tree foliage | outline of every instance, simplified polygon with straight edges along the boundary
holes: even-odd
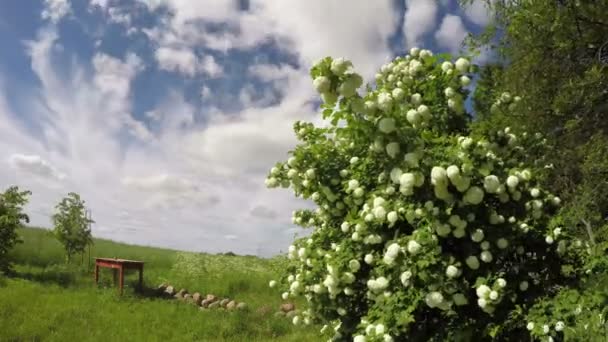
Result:
[[[335,340],[376,341],[406,340],[410,341],[477,340],[516,338],[522,341],[530,335],[523,318],[538,298],[556,293],[560,288],[577,282],[580,270],[572,268],[579,260],[581,246],[573,243],[553,218],[561,203],[561,199],[540,186],[544,173],[545,161],[538,157],[534,163],[525,163],[526,155],[532,152],[542,157],[546,140],[538,134],[515,134],[509,127],[484,134],[469,135],[468,128],[470,117],[463,107],[469,93],[465,88],[477,69],[464,57],[453,63],[448,55],[435,56],[429,51],[414,48],[408,55],[383,66],[377,75],[375,87],[368,86],[361,96],[357,90],[362,84],[362,78],[353,72],[349,61],[327,57],[318,62],[311,70],[314,85],[323,99],[323,116],[329,123],[327,127],[316,127],[311,123],[295,122],[294,129],[300,142],[287,162],[277,163],[270,171],[266,183],[270,187],[292,187],[296,196],[311,200],[319,207],[315,210],[301,210],[294,213],[294,223],[313,229],[310,237],[296,241],[290,248],[288,256],[297,261],[280,283],[284,299],[301,296],[307,299],[308,309],[294,319],[294,324],[320,322],[332,328]],[[521,111],[521,98],[502,92],[493,110],[511,113]]]
[[[86,212],[85,203],[77,193],[70,192],[67,197],[63,198],[60,203],[56,205],[56,212],[52,218],[54,226],[53,233],[60,243],[63,245],[66,252],[67,261],[69,262],[74,254],[79,253],[83,253],[88,245],[93,243],[92,235],[88,224],[95,222],[86,216]]]
[[[567,204],[563,212],[570,222],[569,227],[589,226],[600,236],[606,229],[608,210],[608,176],[605,161],[608,143],[608,64],[599,60],[600,47],[608,52],[608,1],[554,1],[550,0],[530,1],[497,1],[467,0],[462,2],[466,4],[476,1],[485,3],[492,8],[494,21],[484,32],[468,42],[470,47],[490,46],[499,58],[494,63],[483,68],[474,99],[475,109],[484,113],[479,115],[480,120],[475,124],[477,130],[487,132],[500,125],[508,125],[516,130],[525,129],[541,132],[546,136],[553,152],[548,156],[548,164],[553,164],[543,185],[559,194]],[[493,102],[489,99],[504,91],[522,94],[523,110],[516,113],[506,113],[495,111],[489,115]],[[539,155],[530,153],[529,160],[534,160]]]
[[[13,186],[6,189],[4,193],[0,193],[0,272],[6,272],[10,271],[10,263],[8,259],[8,253],[14,245],[21,242],[18,233],[18,229],[23,227],[24,223],[29,223],[29,217],[23,211],[23,207],[28,203],[28,197],[32,193],[28,191],[19,191],[19,187]]]

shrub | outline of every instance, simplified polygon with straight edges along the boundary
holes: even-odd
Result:
[[[24,223],[29,223],[29,217],[23,211],[23,207],[28,203],[28,197],[32,193],[28,191],[19,191],[19,187],[13,186],[6,189],[4,193],[0,193],[0,272],[5,273],[10,271],[11,265],[8,259],[8,254],[14,245],[21,242],[18,235],[18,229],[23,227]]]
[[[561,287],[575,282],[579,270],[562,269],[566,259],[579,257],[578,250],[552,218],[561,203],[559,198],[537,186],[547,166],[539,159],[533,166],[520,163],[527,152],[543,149],[544,139],[538,135],[512,132],[509,128],[497,129],[487,136],[470,136],[466,130],[471,119],[464,106],[469,94],[466,88],[477,68],[464,57],[451,62],[449,55],[434,56],[430,51],[413,48],[409,54],[383,66],[377,75],[375,87],[368,86],[359,96],[362,78],[352,71],[351,61],[327,57],[316,63],[311,70],[314,86],[321,93],[323,118],[329,122],[325,127],[315,127],[312,123],[296,122],[293,127],[300,142],[287,161],[278,163],[270,170],[266,183],[268,187],[291,187],[297,197],[311,200],[318,206],[316,210],[297,210],[292,217],[295,224],[313,228],[309,237],[295,241],[287,255],[297,262],[279,282],[271,281],[270,285],[282,289],[282,298],[305,297],[309,307],[293,319],[294,324],[325,323],[324,332],[333,331],[335,340],[378,341],[406,340],[410,341],[481,340],[500,337],[523,340],[530,337],[523,316],[539,297],[554,295]],[[493,111],[513,112],[518,110],[519,97],[504,92],[492,107]]]

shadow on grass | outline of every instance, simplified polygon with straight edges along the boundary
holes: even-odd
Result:
[[[78,272],[78,273],[72,270],[60,269],[52,266],[39,271],[22,271],[14,272],[8,277],[22,279],[37,282],[44,284],[54,284],[65,288],[76,285],[78,282],[79,278],[82,278],[82,274]]]

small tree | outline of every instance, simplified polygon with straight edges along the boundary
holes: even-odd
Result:
[[[53,233],[66,250],[66,259],[69,263],[72,256],[77,253],[83,253],[87,245],[92,244],[92,236],[89,224],[95,222],[86,216],[85,203],[78,194],[71,192],[55,207],[57,211],[53,216],[54,229]]]
[[[28,191],[19,191],[18,186],[11,186],[4,193],[0,193],[0,271],[5,273],[10,271],[10,263],[7,257],[10,250],[15,244],[23,242],[18,237],[17,229],[23,226],[24,222],[29,224],[29,217],[23,211],[23,207],[28,201],[27,197],[32,193]]]

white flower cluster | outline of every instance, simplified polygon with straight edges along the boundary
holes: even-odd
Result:
[[[353,64],[343,59],[324,59],[313,67],[314,86],[328,106],[340,101],[340,116],[348,124],[338,130],[335,125],[323,130],[307,124],[296,124],[294,129],[299,136],[306,137],[286,163],[279,163],[271,169],[266,182],[267,187],[292,187],[297,196],[312,200],[318,208],[293,212],[293,223],[314,228],[309,238],[299,240],[289,247],[288,256],[295,264],[295,270],[281,287],[275,280],[269,283],[270,287],[281,288],[283,298],[304,297],[312,308],[331,308],[337,337],[344,331],[339,322],[350,314],[344,298],[366,298],[369,309],[403,297],[392,294],[411,293],[423,298],[427,307],[441,311],[454,310],[476,300],[481,310],[491,314],[506,295],[507,280],[515,290],[525,291],[528,287],[527,269],[504,275],[502,271],[504,256],[522,257],[529,248],[528,239],[541,228],[547,209],[560,204],[560,199],[537,187],[532,171],[513,161],[511,152],[516,150],[522,140],[507,128],[501,133],[509,142],[458,135],[458,130],[442,136],[436,133],[450,129],[445,123],[464,119],[464,88],[470,84],[471,63],[466,58],[440,62],[427,50],[414,49],[406,56],[384,65],[376,76],[376,89],[364,95],[356,92],[363,82],[351,69]],[[401,333],[382,323],[388,320],[364,314],[355,334],[355,341],[378,340],[390,341]],[[293,322],[298,324],[314,318],[324,320],[328,310],[315,309],[309,316],[303,315]],[[496,279],[492,285],[483,284],[477,287],[477,298],[469,296],[467,287],[478,282],[478,278]],[[421,84],[430,79],[440,85],[443,95],[430,95]],[[547,243],[552,243],[562,233],[558,228],[547,235]],[[502,104],[519,102],[508,94],[500,98]],[[442,279],[432,284],[424,284],[423,279]],[[321,139],[309,139],[318,132],[324,132]]]
[[[476,293],[478,298],[477,303],[480,308],[484,311],[488,313],[493,313],[495,309],[495,305],[499,304],[502,300],[507,283],[504,278],[498,278],[495,282],[492,288],[484,284],[481,285],[476,288]]]
[[[337,100],[339,95],[347,98],[351,98],[357,94],[357,90],[363,83],[362,77],[358,74],[349,71],[352,67],[352,62],[349,61],[343,58],[337,58],[332,61],[330,67],[322,71],[324,71],[323,75],[317,76],[313,81],[313,85],[323,100],[328,105],[333,105]],[[319,67],[324,62],[321,60],[316,63],[315,67]]]

